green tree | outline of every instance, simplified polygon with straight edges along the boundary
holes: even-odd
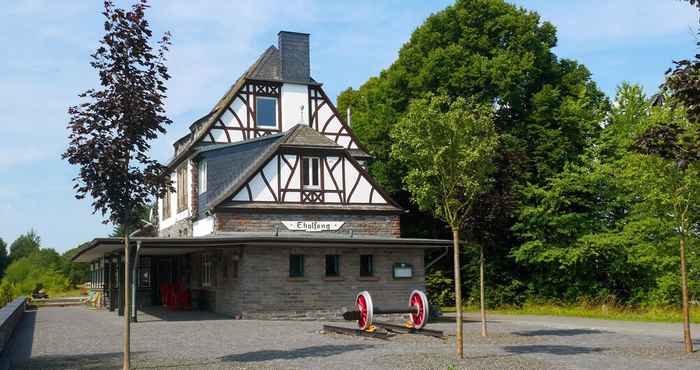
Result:
[[[689,322],[689,301],[687,263],[686,253],[688,240],[694,232],[700,212],[698,205],[700,201],[700,138],[699,127],[688,120],[688,112],[684,109],[678,108],[666,110],[666,115],[660,117],[651,124],[635,143],[635,147],[642,155],[639,159],[640,186],[644,186],[644,197],[648,206],[656,210],[658,215],[668,221],[671,230],[678,234],[679,248],[682,303],[684,323],[684,342],[686,352],[693,352],[693,347]],[[696,118],[693,113],[690,117]]]
[[[19,259],[30,255],[35,252],[39,251],[41,244],[41,239],[34,229],[32,229],[24,234],[19,236],[10,246],[10,260],[14,261]]]
[[[376,178],[391,190],[401,190],[400,177],[408,170],[390,156],[390,143],[386,140],[392,128],[406,111],[411,100],[429,93],[473,97],[477,101],[497,107],[495,117],[498,131],[513,135],[511,147],[503,148],[517,154],[518,175],[529,181],[538,182],[558,172],[566,162],[575,160],[586,146],[587,141],[599,131],[599,120],[607,105],[606,99],[593,82],[587,69],[574,61],[557,58],[552,51],[556,44],[556,33],[553,25],[540,19],[539,15],[499,0],[459,0],[453,5],[429,17],[411,36],[410,40],[401,48],[398,59],[378,76],[370,79],[357,90],[347,89],[337,99],[341,111],[352,107],[353,128],[377,160],[369,166]]]
[[[6,244],[2,238],[0,238],[0,278],[3,276],[6,268],[9,263],[9,258]]]
[[[14,287],[14,296],[30,294],[38,289],[45,289],[51,294],[66,291],[70,286],[70,282],[66,276],[62,273],[65,261],[54,249],[42,249],[27,256],[13,261],[8,267],[3,282],[6,281]]]
[[[66,261],[63,269],[63,273],[74,285],[84,283],[90,279],[90,267],[88,263],[82,263],[72,262],[72,259],[80,249],[86,246],[89,242],[85,242],[63,253],[62,258]]]
[[[146,221],[150,222],[151,211],[153,210],[153,205],[137,205],[136,207],[134,220],[133,221],[134,223],[126,228],[130,230],[135,230]],[[123,225],[116,225],[109,237],[122,237],[126,236],[124,231],[126,226]]]
[[[409,108],[408,112],[392,131],[392,157],[410,169],[403,180],[414,201],[422,210],[430,212],[450,226],[453,236],[455,300],[457,315],[457,351],[459,358],[463,357],[460,244],[460,231],[467,225],[478,196],[484,193],[491,184],[498,139],[493,120],[492,110],[487,106],[471,104],[461,97],[451,102],[445,95],[415,100]],[[483,297],[484,285],[483,246],[481,246],[481,291],[482,335],[486,336],[486,328]]]
[[[627,300],[648,290],[653,283],[653,275],[648,275],[648,265],[639,265],[640,259],[629,258],[638,254],[632,241],[640,241],[631,231],[651,226],[647,218],[656,216],[632,212],[636,197],[631,189],[637,189],[625,175],[625,170],[629,165],[629,148],[637,134],[648,122],[651,106],[640,87],[624,84],[618,90],[614,107],[608,116],[600,137],[587,150],[576,163],[571,163],[542,185],[530,184],[522,188],[523,202],[517,213],[518,219],[512,228],[523,242],[512,249],[511,255],[530,270],[529,295],[572,302],[583,297],[602,299]],[[651,280],[647,286],[639,282]]]
[[[395,125],[405,116],[411,101],[429,94],[471,98],[480,103],[493,106],[496,129],[502,138],[495,160],[494,184],[488,192],[480,196],[470,219],[474,226],[472,239],[488,246],[489,285],[499,287],[489,290],[489,303],[511,303],[520,297],[531,273],[510,258],[511,248],[523,242],[511,231],[523,198],[521,191],[530,184],[544,185],[551,176],[562,171],[566,163],[578,161],[581,155],[601,131],[601,123],[609,107],[608,101],[592,80],[590,72],[576,61],[558,58],[553,50],[557,42],[555,27],[541,19],[538,14],[499,0],[458,0],[452,5],[428,17],[404,45],[392,65],[356,89],[347,89],[338,96],[339,111],[352,110],[352,127],[375,159],[368,164],[369,172],[411,212],[402,222],[404,236],[449,238],[449,228],[409,202],[401,181],[410,169],[390,155],[391,143],[387,138]],[[479,257],[465,250],[465,273],[477,274],[480,269]],[[464,290],[473,297],[479,289],[476,279],[465,279]],[[441,262],[434,269],[448,269],[447,265]]]
[[[3,279],[0,285],[0,307],[3,307],[10,302],[15,299],[14,288],[12,284]]]

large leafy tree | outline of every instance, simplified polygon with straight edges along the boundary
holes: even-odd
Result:
[[[10,260],[14,261],[32,254],[39,251],[41,244],[41,237],[32,229],[26,233],[19,236],[10,246]]]
[[[409,169],[403,180],[414,201],[421,210],[429,212],[449,225],[453,233],[455,301],[457,316],[457,352],[460,359],[463,355],[460,260],[460,231],[467,226],[478,197],[491,186],[498,138],[493,121],[493,115],[490,107],[470,104],[461,97],[451,102],[446,95],[414,100],[406,114],[394,128],[392,132],[393,143],[391,156]],[[486,335],[483,286],[483,248],[481,254],[481,292],[482,335]]]
[[[652,118],[661,114],[658,109],[654,110],[639,86],[624,84],[618,89],[614,107],[606,119],[606,124],[599,138],[584,152],[579,163],[573,163],[541,185],[531,184],[523,188],[524,201],[513,229],[523,242],[511,251],[517,262],[531,270],[528,295],[571,302],[586,297],[598,300],[632,302],[641,303],[655,284],[654,266],[663,266],[655,245],[668,239],[667,233],[659,233],[660,224],[657,214],[643,211],[638,206],[640,195],[634,192],[640,189],[638,169],[631,166],[634,161],[629,150],[637,134],[643,131]]]
[[[371,165],[372,173],[391,190],[399,190],[402,186],[396,173],[405,173],[406,169],[390,157],[390,144],[386,140],[391,129],[405,112],[411,100],[429,93],[441,93],[452,97],[467,96],[495,106],[497,129],[514,136],[513,147],[522,158],[517,164],[524,166],[519,174],[529,180],[537,181],[558,172],[567,161],[575,160],[591,136],[595,136],[598,130],[599,111],[605,107],[605,98],[592,81],[587,69],[574,61],[558,59],[551,50],[556,46],[555,26],[541,20],[538,15],[498,0],[461,0],[430,17],[411,35],[410,40],[401,48],[398,59],[378,76],[370,79],[357,90],[348,89],[339,96],[338,101],[341,110],[350,107],[353,113],[353,128],[378,160]]]
[[[472,238],[488,246],[491,283],[505,287],[491,292],[503,292],[518,288],[517,281],[527,278],[529,271],[522,269],[509,256],[511,246],[521,243],[511,231],[515,212],[521,205],[521,190],[529,184],[542,185],[569,162],[575,162],[601,130],[600,122],[608,108],[607,99],[591,79],[589,71],[577,62],[558,58],[553,52],[557,40],[554,26],[542,20],[537,14],[509,4],[501,0],[457,0],[454,5],[432,15],[415,31],[400,50],[398,59],[378,76],[371,78],[358,89],[348,89],[338,96],[339,110],[352,109],[353,128],[375,159],[369,165],[369,171],[405,205],[413,211],[403,224],[405,236],[446,237],[445,228],[437,227],[429,213],[421,213],[409,202],[401,181],[410,169],[390,155],[391,143],[387,138],[393,127],[405,116],[411,101],[431,93],[455,97],[470,97],[477,102],[493,106],[496,129],[502,139],[495,160],[495,182],[489,192],[480,196],[471,216],[471,222],[476,225]],[[478,273],[478,264],[467,264],[465,271]],[[521,292],[516,291],[504,298],[508,303]]]
[[[170,78],[165,62],[165,55],[170,44],[170,36],[168,32],[159,40],[156,50],[151,44],[152,32],[145,13],[148,5],[146,0],[139,0],[128,10],[117,8],[111,0],[104,3],[104,35],[92,57],[91,65],[99,74],[100,88],[87,90],[79,96],[84,100],[80,104],[69,108],[69,145],[63,156],[70,163],[79,167],[79,175],[74,179],[77,198],[91,197],[94,211],[101,213],[107,222],[121,226],[124,231],[125,270],[129,271],[129,233],[138,221],[136,210],[155,194],[161,194],[170,187],[165,176],[167,168],[149,157],[150,142],[165,131],[165,126],[172,122],[165,116],[164,103],[166,89],[165,82]],[[125,303],[124,368],[129,369],[129,299],[129,281],[130,273],[126,273],[124,284]]]

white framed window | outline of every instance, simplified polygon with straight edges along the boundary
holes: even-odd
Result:
[[[202,287],[211,287],[213,282],[213,256],[207,255],[202,255]]]
[[[320,188],[320,158],[316,157],[302,157],[302,184],[304,188],[309,189],[316,189]]]
[[[207,191],[207,163],[204,159],[198,164],[198,189],[199,194],[201,194]]]
[[[271,128],[277,128],[277,99],[273,97],[256,97],[255,102],[256,126],[260,127]]]

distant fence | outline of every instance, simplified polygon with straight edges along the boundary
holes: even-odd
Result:
[[[25,310],[26,302],[26,297],[20,297],[10,302],[0,309],[0,351],[2,351],[7,343],[11,338],[15,328],[22,317]]]

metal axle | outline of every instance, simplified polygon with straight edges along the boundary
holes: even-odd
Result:
[[[392,307],[384,309],[379,307],[375,307],[373,311],[374,314],[417,314],[419,310],[416,306],[413,306],[409,308],[404,308]],[[361,319],[361,311],[354,310],[356,311],[348,311],[342,314],[345,320],[353,321]]]

